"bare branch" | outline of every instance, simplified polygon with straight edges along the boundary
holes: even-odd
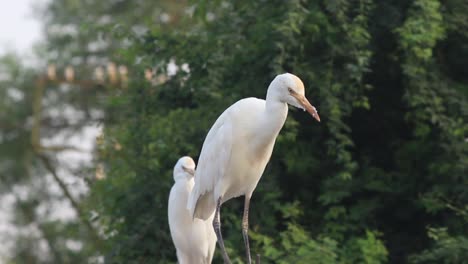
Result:
[[[77,147],[73,146],[62,145],[54,146],[44,146],[40,145],[42,146],[37,146],[37,147],[36,151],[41,152],[49,151],[56,152],[67,151],[71,151],[84,152],[84,151]]]

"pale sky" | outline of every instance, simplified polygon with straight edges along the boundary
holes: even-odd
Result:
[[[40,22],[34,17],[34,13],[32,7],[33,3],[35,5],[44,3],[48,0],[2,0],[0,6],[0,54],[3,54],[8,51],[15,51],[21,54],[26,54],[31,53],[31,48],[33,44],[41,39],[41,29]]]

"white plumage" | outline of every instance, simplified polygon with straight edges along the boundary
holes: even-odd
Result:
[[[266,99],[248,98],[238,101],[223,112],[209,131],[202,148],[195,177],[195,185],[189,199],[187,206],[192,217],[208,220],[216,212],[213,224],[223,253],[224,261],[230,263],[225,251],[219,225],[219,208],[222,203],[234,197],[245,195],[245,205],[243,223],[243,233],[246,246],[248,263],[251,263],[247,234],[248,226],[248,210],[250,198],[271,156],[275,141],[287,117],[288,109],[288,104],[307,110],[316,120],[321,121],[317,112],[304,96],[304,86],[301,80],[293,74],[286,73],[277,76],[271,83],[268,89]]]
[[[193,219],[186,207],[189,194],[192,190],[194,183],[193,177],[195,170],[195,163],[191,157],[181,157],[175,165],[173,174],[175,183],[170,192],[168,207],[168,217],[170,230],[173,241],[177,251],[177,256],[179,264],[195,264],[193,263],[207,264],[211,263],[216,245],[216,237],[212,225],[213,214],[207,217],[208,221],[197,219]]]

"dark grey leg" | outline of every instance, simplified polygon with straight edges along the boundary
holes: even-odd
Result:
[[[247,263],[250,264],[252,263],[251,258],[249,242],[248,231],[249,226],[248,222],[249,208],[250,200],[250,196],[245,195],[244,211],[242,223],[242,230],[245,246],[246,251]]]
[[[225,264],[231,264],[231,262],[227,254],[222,236],[221,230],[220,217],[220,209],[221,205],[222,197],[220,197],[217,202],[217,204],[215,214],[213,221],[213,227],[215,231],[217,238],[218,243],[221,249],[224,261]]]

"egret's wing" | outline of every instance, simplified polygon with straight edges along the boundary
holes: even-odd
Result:
[[[231,157],[232,145],[232,123],[230,119],[229,111],[226,110],[218,119],[210,130],[203,145],[195,175],[195,184],[187,205],[191,215],[205,220],[212,215],[216,205],[214,196],[210,194],[214,191],[216,183],[224,176],[226,168]]]

